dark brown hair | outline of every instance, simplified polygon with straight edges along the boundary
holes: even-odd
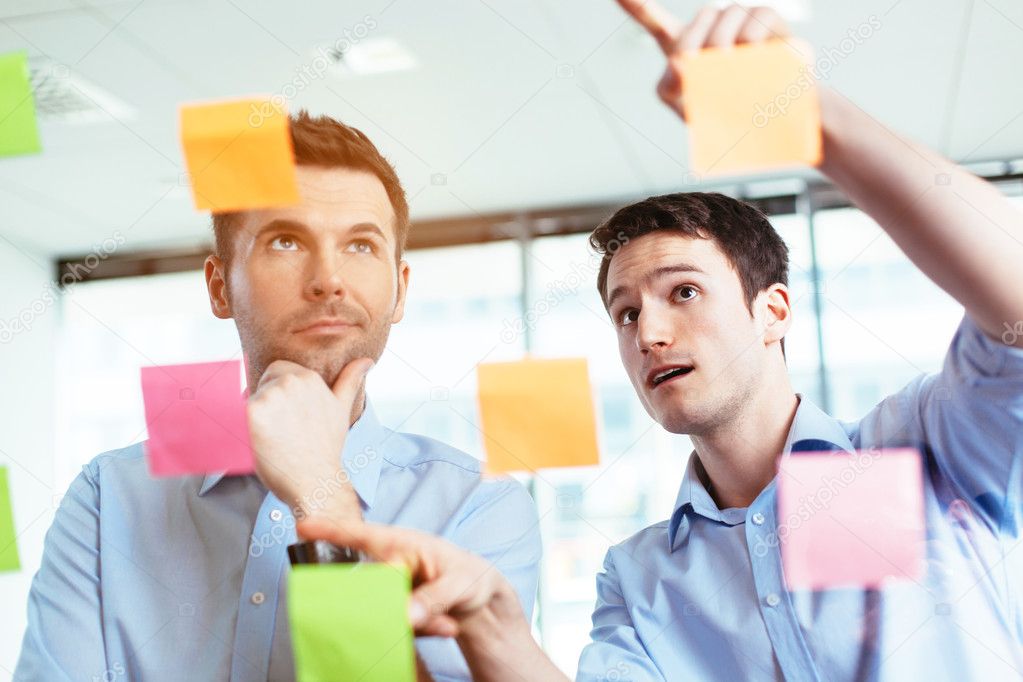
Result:
[[[788,248],[762,212],[752,205],[718,193],[689,192],[654,196],[621,208],[595,229],[590,237],[590,244],[602,257],[596,287],[607,306],[607,279],[610,262],[617,250],[630,240],[658,230],[671,230],[692,238],[713,239],[736,271],[740,280],[748,308],[752,314],[752,304],[757,294],[776,283],[788,284]]]
[[[303,110],[289,117],[289,126],[296,165],[315,166],[326,168],[343,168],[370,172],[382,182],[395,214],[396,260],[400,260],[405,248],[410,224],[409,209],[404,190],[394,168],[363,132],[327,116],[311,117],[307,111]],[[232,238],[229,229],[235,222],[240,212],[213,213],[212,219],[216,254],[227,264],[232,254]]]

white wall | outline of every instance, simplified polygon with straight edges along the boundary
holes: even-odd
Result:
[[[26,600],[32,576],[38,568],[44,535],[52,520],[56,503],[64,490],[53,490],[53,428],[55,332],[59,315],[59,301],[54,287],[50,260],[0,233],[0,397],[0,465],[8,467],[15,525],[22,567],[19,572],[0,573],[0,682],[11,680],[19,651],[26,618]]]

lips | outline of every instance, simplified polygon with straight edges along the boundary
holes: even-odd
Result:
[[[685,376],[692,372],[694,368],[692,365],[665,365],[653,369],[648,375],[647,380],[647,384],[651,389],[656,388],[661,385],[674,379]]]
[[[310,333],[321,332],[340,331],[353,325],[352,323],[341,318],[322,318],[314,321],[298,329],[294,333],[312,332]]]

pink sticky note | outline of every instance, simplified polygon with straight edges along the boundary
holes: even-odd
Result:
[[[221,472],[240,474],[253,472],[254,465],[251,451],[245,398],[241,389],[239,360],[149,367],[141,368],[141,377],[145,414],[149,437],[145,447],[151,474],[156,477]]]
[[[923,570],[925,534],[923,490],[920,453],[914,449],[872,449],[848,453],[794,453],[780,461],[777,490],[778,508],[778,538],[781,544],[784,573],[789,589],[823,589],[839,587],[876,587],[888,579],[920,579]]]

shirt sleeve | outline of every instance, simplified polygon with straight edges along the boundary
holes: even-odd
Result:
[[[860,424],[875,432],[875,442],[896,443],[902,440],[922,447],[926,456],[932,459],[954,490],[997,534],[1019,536],[1023,482],[1023,351],[989,337],[966,315],[954,336],[940,372],[919,379],[897,394],[885,400]]]
[[[586,646],[581,654],[576,678],[577,682],[602,682],[614,680],[629,680],[633,682],[655,681],[664,682],[665,678],[650,657],[634,626],[631,615],[622,590],[619,574],[614,561],[615,548],[611,547],[605,558],[602,572],[597,575],[597,601],[592,617],[591,643]]]
[[[482,480],[458,516],[459,520],[445,535],[455,544],[484,558],[503,574],[515,589],[527,619],[531,621],[536,596],[542,551],[538,516],[534,502],[523,486],[512,479]],[[469,671],[454,641],[434,638],[419,638],[417,648],[437,682],[471,679]]]
[[[54,521],[46,536],[40,568],[33,579],[28,601],[27,628],[14,677],[17,681],[33,681],[88,680],[117,672],[116,668],[107,665],[101,621],[99,547],[99,488],[87,467],[71,484],[55,515]]]

